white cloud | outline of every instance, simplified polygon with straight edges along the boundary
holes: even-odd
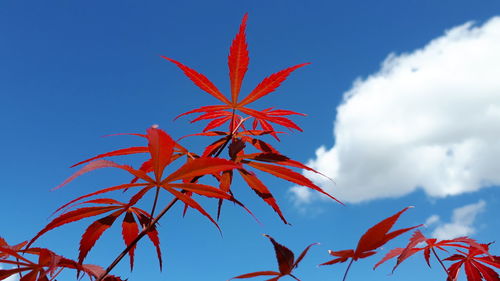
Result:
[[[426,220],[425,225],[426,226],[428,227],[434,224],[439,222],[440,221],[440,217],[437,215],[433,215],[431,216]]]
[[[444,239],[451,239],[463,236],[468,236],[475,233],[475,229],[473,226],[476,217],[479,213],[484,211],[486,204],[484,201],[480,200],[480,201],[474,204],[466,205],[462,207],[454,209],[453,212],[451,222],[443,224],[439,224],[433,232],[432,237],[443,240]],[[428,221],[429,220],[436,215],[429,217]]]
[[[421,188],[431,197],[442,197],[475,191],[481,188],[500,184],[497,160],[500,156],[500,18],[496,16],[481,26],[474,26],[472,22],[453,28],[442,36],[431,41],[426,46],[411,53],[388,56],[378,72],[364,79],[358,79],[350,90],[345,93],[343,103],[338,107],[334,128],[335,145],[330,148],[323,146],[317,149],[315,158],[309,161],[310,166],[335,179],[336,184],[321,176],[308,172],[304,173],[333,195],[345,202],[355,203],[380,198],[400,197]],[[302,187],[292,187],[291,192],[296,203],[309,203],[320,196]]]

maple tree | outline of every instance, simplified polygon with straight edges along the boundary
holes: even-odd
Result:
[[[128,254],[131,270],[134,266],[134,255],[138,242],[146,236],[154,246],[160,269],[162,268],[162,255],[157,225],[161,218],[179,201],[184,204],[183,214],[191,208],[209,220],[220,231],[217,220],[221,215],[223,201],[231,201],[253,216],[252,212],[239,200],[233,187],[234,176],[239,175],[249,188],[273,210],[284,223],[289,224],[283,212],[267,185],[260,178],[258,173],[264,173],[316,191],[342,204],[339,200],[301,174],[301,169],[323,175],[307,166],[284,155],[262,138],[271,136],[278,141],[281,131],[275,130],[276,125],[291,131],[303,131],[290,117],[306,115],[294,111],[274,108],[254,109],[250,105],[277,90],[292,72],[309,64],[303,63],[289,67],[268,76],[243,98],[240,98],[240,90],[249,65],[249,56],[246,34],[247,15],[245,15],[230,47],[228,61],[230,84],[230,95],[226,96],[204,75],[174,59],[162,56],[182,70],[187,77],[200,89],[218,100],[220,104],[203,106],[181,114],[176,117],[198,114],[190,123],[204,121],[208,122],[202,131],[185,136],[176,141],[166,132],[155,126],[148,128],[145,133],[119,134],[138,137],[145,141],[145,145],[123,148],[100,154],[75,164],[80,169],[54,189],[61,188],[86,173],[103,168],[114,168],[127,173],[131,179],[116,185],[99,189],[71,200],[54,211],[56,216],[30,240],[11,245],[0,237],[0,263],[13,268],[0,269],[0,281],[18,274],[20,281],[54,281],[63,270],[75,270],[78,277],[86,276],[91,280],[119,281],[123,279],[109,273]],[[432,238],[427,238],[417,229],[406,247],[391,250],[375,267],[393,258],[398,258],[394,269],[411,256],[422,251],[429,266],[431,251],[445,270],[448,280],[455,281],[462,265],[469,281],[498,281],[498,274],[490,266],[499,268],[499,258],[490,254],[487,244],[481,244],[467,237],[438,241]],[[344,281],[353,262],[376,254],[378,249],[394,238],[419,226],[404,228],[389,232],[408,207],[372,226],[360,239],[355,249],[328,252],[336,258],[321,265],[328,265],[351,261],[343,277]],[[68,259],[49,249],[33,246],[41,236],[61,226],[89,218],[95,218],[81,236],[77,260]],[[105,231],[111,228],[121,216],[121,235],[125,248],[105,269],[96,265],[84,264],[85,259]],[[278,271],[260,271],[236,276],[231,279],[243,279],[261,276],[273,276],[267,281],[276,281],[285,276],[300,280],[292,273],[314,244],[309,244],[296,259],[291,250],[275,241],[271,236],[265,235],[273,245],[278,263]],[[187,137],[217,137],[199,153],[192,151],[181,144]],[[147,158],[135,168],[108,159],[137,154],[143,155]],[[217,203],[217,216],[215,220],[198,201],[197,196],[215,199]],[[457,253],[441,260],[434,249],[455,248]],[[122,202],[110,195],[119,191],[127,195],[128,199]],[[160,199],[168,196],[172,201],[162,206]],[[215,179],[216,184],[204,183],[206,178]],[[146,202],[147,194],[152,194],[152,202]],[[447,269],[443,261],[453,262]],[[139,207],[139,202],[148,209]]]

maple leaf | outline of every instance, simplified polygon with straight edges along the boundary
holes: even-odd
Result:
[[[466,253],[458,249],[459,254],[455,254],[445,259],[447,261],[453,261],[455,262],[448,267],[448,281],[456,281],[458,278],[458,274],[462,266],[464,267],[467,278],[468,281],[480,281],[484,280],[489,281],[499,281],[500,279],[498,273],[493,269],[487,266],[488,265],[498,268],[500,268],[500,256],[493,256],[486,254],[488,251],[489,244],[480,244],[480,248],[472,245],[468,247],[468,252]]]
[[[248,136],[249,131],[236,133],[234,136],[227,135],[207,147],[203,155],[212,155],[214,151],[218,151],[223,144],[231,139],[231,143],[228,150],[229,156],[233,162],[241,164],[242,168],[236,169],[240,175],[250,188],[276,212],[284,223],[288,224],[274,197],[268,188],[257,176],[251,169],[255,169],[302,186],[305,186],[324,194],[342,204],[340,201],[326,192],[303,175],[283,166],[296,167],[314,172],[323,175],[309,167],[291,159],[283,155],[271,146],[263,141],[258,141]],[[233,177],[233,171],[228,171],[219,178],[221,190],[231,193],[230,187]],[[251,143],[256,149],[262,151],[259,153],[245,154],[244,150],[247,143]],[[219,216],[222,201],[219,201],[218,214]]]
[[[339,251],[333,251],[329,250],[330,255],[337,258],[319,265],[329,265],[337,263],[342,263],[350,260],[350,262],[344,276],[344,280],[345,280],[350,267],[354,261],[371,256],[377,253],[376,250],[384,245],[389,241],[408,231],[421,226],[421,225],[396,230],[389,232],[401,215],[403,213],[411,207],[406,207],[395,214],[381,221],[366,231],[359,240],[356,249],[343,250]]]
[[[397,262],[392,271],[394,272],[397,267],[404,261],[411,256],[421,251],[422,251],[426,262],[430,268],[430,254],[433,253],[440,263],[442,263],[435,251],[437,249],[447,252],[446,248],[450,247],[466,249],[471,245],[481,249],[481,246],[473,239],[466,237],[461,237],[445,240],[438,240],[434,238],[428,238],[424,236],[420,230],[416,230],[409,240],[409,242],[405,248],[397,248],[392,250],[374,266],[374,270],[380,265],[390,259],[397,257]],[[415,246],[420,245],[424,242],[425,246],[419,247]],[[442,265],[445,270],[447,269]]]
[[[295,259],[294,254],[291,250],[275,241],[270,235],[264,234],[265,237],[269,238],[274,248],[278,264],[279,270],[277,271],[261,271],[250,273],[245,274],[234,277],[228,280],[239,279],[243,279],[255,277],[260,276],[276,276],[266,281],[276,281],[283,277],[288,275],[297,280],[300,281],[297,277],[292,274],[292,271],[297,268],[299,263],[305,256],[311,247],[320,243],[315,243],[311,244],[304,249],[297,259]]]
[[[143,224],[144,217],[149,218],[150,214],[143,210],[132,206],[143,197],[147,190],[143,189],[142,191],[133,196],[128,203],[123,203],[113,199],[105,198],[86,201],[79,204],[97,204],[103,206],[83,207],[72,211],[64,212],[54,219],[37,234],[30,242],[28,246],[35,242],[43,234],[60,226],[86,218],[92,217],[111,212],[110,214],[99,219],[90,224],[82,236],[80,243],[78,260],[81,264],[89,252],[94,246],[97,241],[105,231],[111,227],[118,217],[125,214],[122,224],[122,235],[126,247],[137,237],[139,228],[134,216]],[[149,238],[156,248],[159,262],[161,268],[162,264],[161,253],[159,246],[159,240],[153,236],[157,236],[156,230],[152,228],[151,233]],[[128,253],[130,257],[130,266],[133,270],[134,260],[134,254],[135,246],[130,249]]]
[[[164,169],[176,158],[174,154],[176,144],[166,132],[154,127],[150,127],[147,131],[146,137],[148,141],[147,152],[149,152],[151,158],[142,164],[142,169],[137,170],[127,165],[120,165],[109,160],[99,159],[111,155],[116,156],[120,153],[114,152],[102,154],[92,158],[94,160],[88,163],[57,187],[65,185],[83,174],[97,169],[109,167],[117,168],[126,171],[134,176],[138,180],[143,180],[145,183],[132,183],[119,185],[103,189],[97,191],[77,198],[71,201],[58,209],[58,211],[80,200],[93,196],[98,195],[117,190],[125,190],[136,187],[144,187],[138,192],[148,191],[156,187],[167,191],[190,207],[195,209],[206,217],[220,229],[218,225],[212,217],[195,201],[185,194],[185,192],[192,192],[203,196],[221,199],[236,201],[232,196],[212,186],[193,183],[176,183],[176,181],[183,180],[189,181],[207,174],[212,174],[241,167],[241,165],[225,159],[209,157],[200,157],[189,161],[167,176],[163,177]],[[153,172],[154,177],[151,177],[146,173]],[[79,163],[86,163],[89,159]]]
[[[283,116],[294,115],[305,115],[287,110],[275,110],[267,109],[259,111],[246,107],[248,105],[258,100],[276,90],[287,78],[291,73],[297,69],[309,64],[309,63],[299,64],[282,70],[267,77],[243,99],[239,101],[241,86],[249,65],[248,46],[245,33],[248,16],[246,13],[242,20],[239,30],[230,47],[228,58],[231,97],[229,99],[204,75],[178,61],[168,57],[162,56],[161,57],[173,63],[184,72],[185,75],[197,86],[202,90],[214,97],[223,103],[222,105],[215,105],[205,106],[180,114],[177,118],[186,115],[196,113],[203,114],[191,122],[196,122],[202,120],[211,120],[203,131],[205,132],[230,122],[230,128],[234,128],[235,121],[244,119],[235,113],[237,111],[246,114],[255,119],[254,126],[254,130],[259,125],[265,130],[271,131],[271,135],[277,139],[277,135],[273,127],[270,123],[274,123],[285,127],[289,129],[294,129],[302,131],[294,122]]]
[[[68,259],[56,254],[50,250],[45,248],[28,248],[21,250],[15,246],[11,246],[2,243],[0,247],[0,263],[8,264],[16,267],[9,269],[0,269],[0,280],[3,280],[12,276],[24,273],[20,281],[46,281],[53,280],[61,273],[63,269],[74,269],[87,275],[91,280],[99,276],[104,270],[97,266],[78,263],[72,260]],[[36,263],[25,257],[25,254],[34,255],[36,259]],[[10,257],[13,259],[8,259]]]
[[[133,206],[150,190],[156,188],[156,194],[153,206],[153,213],[160,190],[166,190],[176,198],[208,218],[220,230],[218,224],[198,203],[185,193],[195,194],[219,199],[231,200],[237,203],[241,204],[229,194],[217,188],[207,185],[195,183],[195,179],[208,174],[217,173],[241,167],[241,165],[225,159],[206,157],[192,159],[167,176],[163,176],[165,168],[173,161],[177,159],[174,155],[176,144],[168,134],[155,127],[150,127],[144,136],[148,141],[148,147],[135,147],[102,154],[81,162],[76,165],[87,164],[62,183],[59,187],[70,182],[80,175],[97,169],[109,167],[121,169],[131,174],[138,180],[145,181],[118,185],[102,189],[79,197],[60,207],[56,212],[67,209],[47,225],[30,241],[29,246],[45,233],[58,227],[75,221],[108,213],[91,224],[83,234],[80,243],[79,262],[81,263],[104,232],[111,227],[118,217],[125,215],[122,224],[122,236],[126,246],[132,245],[128,251],[131,269],[133,269],[134,262],[135,240],[139,233],[138,220],[143,228],[148,227],[148,236],[156,248],[159,262],[161,269],[162,263],[157,230],[154,225],[149,226],[152,220],[152,215],[141,209]],[[145,152],[149,153],[150,159],[143,163],[140,170],[100,158]],[[140,190],[133,195],[128,203],[123,203],[113,199],[105,198],[82,201],[87,198],[119,190],[124,190],[140,187]],[[101,206],[84,207],[70,211],[67,210],[82,204],[96,204]],[[150,171],[154,176],[149,176]]]

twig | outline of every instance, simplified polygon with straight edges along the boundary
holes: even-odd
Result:
[[[355,259],[351,259],[351,261],[350,261],[343,277],[342,281],[345,281],[347,277],[347,275],[354,260]]]

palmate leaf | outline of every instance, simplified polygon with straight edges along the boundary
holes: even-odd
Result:
[[[233,162],[240,163],[243,167],[238,172],[250,188],[270,206],[280,217],[284,223],[289,224],[284,216],[271,192],[250,168],[254,168],[272,175],[289,181],[293,183],[308,187],[324,194],[342,204],[341,202],[323,190],[301,174],[282,166],[299,168],[317,173],[323,175],[317,171],[297,161],[295,161],[281,154],[269,144],[263,141],[250,137],[253,135],[260,135],[269,134],[272,132],[255,130],[257,131],[246,131],[238,132],[231,136],[224,132],[211,132],[205,134],[211,136],[224,136],[205,148],[204,155],[213,155],[223,147],[230,139],[229,151],[229,155]],[[219,188],[227,192],[231,192],[230,188],[233,174],[232,173],[218,177],[220,184]],[[259,153],[245,154],[244,150],[248,142],[250,145],[263,152]],[[219,200],[218,213],[219,218],[222,204]],[[196,134],[203,135],[206,133]]]
[[[229,73],[231,84],[231,102],[236,105],[242,82],[249,65],[249,61],[245,31],[246,27],[246,23],[248,18],[248,14],[245,14],[241,23],[238,34],[236,35],[230,48],[230,52],[228,58]]]
[[[274,197],[267,187],[250,168],[254,168],[280,178],[287,180],[296,184],[303,185],[320,192],[339,202],[338,200],[324,191],[301,174],[282,166],[290,166],[304,169],[319,173],[313,169],[306,166],[283,155],[266,143],[262,141],[258,142],[254,142],[252,138],[248,136],[248,130],[247,133],[239,132],[234,135],[231,139],[232,140],[228,150],[230,158],[235,162],[243,166],[238,172],[250,188],[276,212],[285,224],[288,224]],[[208,146],[204,153],[209,155],[220,149],[228,139],[228,135]],[[232,192],[230,188],[233,174],[231,173],[219,178],[220,185],[220,189],[228,192]],[[261,153],[245,154],[244,150],[247,143],[251,143],[258,149],[266,152]],[[218,210],[218,217],[223,203],[219,201]],[[215,135],[224,135],[217,132]]]
[[[127,165],[121,165],[108,160],[100,159],[104,157],[120,155],[121,152],[114,152],[102,154],[92,158],[97,160],[88,163],[61,184],[58,188],[70,182],[82,174],[98,169],[108,167],[118,168],[132,174],[135,178],[132,182],[139,180],[145,181],[145,183],[135,183],[120,185],[100,190],[80,197],[71,201],[57,210],[65,208],[78,201],[93,196],[98,195],[117,190],[126,190],[132,187],[143,187],[142,191],[148,191],[154,187],[156,187],[164,189],[190,206],[192,206],[211,221],[215,222],[211,216],[198,204],[174,189],[176,188],[183,189],[202,195],[216,198],[237,201],[231,196],[208,185],[179,185],[174,181],[183,180],[189,180],[209,174],[217,173],[241,167],[241,165],[228,160],[218,158],[206,157],[202,157],[190,160],[175,171],[163,179],[162,178],[164,170],[172,161],[179,157],[174,154],[175,148],[182,149],[167,133],[155,127],[147,128],[147,135],[142,135],[148,140],[148,144],[147,148],[151,158],[141,165],[141,169],[137,170]],[[154,179],[146,174],[153,171]],[[130,154],[129,151],[122,149],[121,151],[125,151]],[[81,164],[88,160],[80,162]]]
[[[60,274],[63,269],[73,269],[85,274],[92,280],[102,274],[104,270],[98,266],[93,265],[81,264],[56,254],[49,249],[41,248],[37,248],[15,249],[15,246],[10,246],[6,245],[6,247],[0,247],[0,252],[3,257],[12,257],[12,260],[0,258],[0,263],[9,264],[16,267],[15,268],[9,269],[0,269],[0,281],[19,274],[24,274],[20,280],[21,281],[46,281],[53,280]],[[36,262],[29,260],[26,255],[33,255],[36,261]]]
[[[404,248],[397,248],[392,250],[381,260],[374,266],[374,269],[383,263],[393,258],[397,257],[397,262],[392,271],[394,272],[397,267],[404,261],[413,255],[421,251],[422,251],[426,262],[430,268],[430,253],[436,249],[447,252],[446,248],[453,248],[468,249],[470,245],[480,250],[482,246],[473,239],[466,237],[461,237],[445,240],[438,240],[434,238],[428,238],[423,235],[421,231],[416,230],[411,237],[406,247]],[[424,244],[423,246],[417,247],[417,245],[421,245]],[[487,254],[487,251],[482,251],[486,254]]]
[[[80,241],[79,254],[78,260],[81,264],[89,252],[94,246],[104,232],[111,227],[118,217],[125,214],[122,224],[122,232],[125,245],[128,246],[137,235],[138,231],[138,227],[134,214],[140,221],[145,219],[142,217],[151,217],[147,212],[137,207],[133,207],[144,195],[148,190],[142,189],[132,197],[128,203],[123,203],[113,199],[105,198],[90,200],[81,204],[99,204],[104,206],[84,207],[63,213],[54,219],[31,240],[28,246],[35,242],[43,234],[60,226],[73,222],[111,212],[110,214],[95,221],[86,229]],[[133,268],[135,247],[129,251],[131,269]],[[155,239],[150,239],[156,247],[159,243],[159,240]],[[161,266],[161,255],[158,258]]]
[[[185,75],[197,86],[202,90],[208,93],[223,103],[222,105],[215,105],[205,106],[180,114],[177,118],[181,116],[196,113],[201,113],[202,115],[191,122],[202,120],[211,120],[205,128],[203,132],[216,128],[234,119],[234,111],[243,112],[256,120],[264,130],[270,130],[273,137],[278,138],[273,126],[269,123],[274,123],[292,129],[302,130],[293,122],[284,116],[297,114],[301,114],[286,110],[277,110],[271,111],[268,109],[260,111],[248,108],[246,106],[275,91],[287,78],[292,72],[310,63],[299,64],[285,69],[275,73],[267,77],[253,90],[243,99],[239,101],[241,85],[248,68],[249,62],[248,49],[245,32],[248,15],[245,14],[237,34],[233,40],[229,51],[228,60],[231,96],[230,99],[223,95],[219,90],[206,76],[183,64],[178,61],[168,57],[162,56],[161,57],[173,63],[184,72]],[[231,123],[230,128],[235,126]]]
[[[468,246],[468,252],[466,253],[458,249],[459,254],[455,254],[445,259],[447,261],[453,261],[455,262],[448,267],[448,281],[456,281],[461,267],[464,267],[467,278],[468,281],[480,281],[484,280],[489,281],[499,281],[500,279],[499,275],[495,271],[494,269],[487,266],[488,265],[498,268],[500,268],[500,257],[487,254],[489,244],[480,244],[480,248],[473,246]]]
[[[189,153],[179,145],[165,132],[155,127],[146,130],[146,135],[139,135],[147,139],[148,147],[132,147],[101,154],[79,163],[85,165],[66,180],[59,187],[65,185],[81,175],[94,170],[108,167],[122,169],[135,177],[132,183],[118,185],[102,189],[79,197],[63,205],[55,212],[64,211],[54,219],[31,240],[28,246],[35,242],[39,237],[49,231],[66,224],[83,219],[106,214],[89,225],[83,234],[80,242],[78,262],[82,263],[101,235],[115,223],[120,216],[124,215],[122,223],[122,237],[126,246],[130,246],[128,250],[132,270],[134,264],[135,240],[139,232],[138,221],[142,228],[148,227],[148,237],[155,246],[161,269],[162,263],[160,245],[157,231],[154,225],[150,225],[152,218],[147,212],[134,206],[145,194],[155,187],[167,191],[188,206],[196,210],[206,217],[220,230],[214,219],[194,200],[183,193],[187,192],[223,200],[231,200],[245,207],[228,193],[211,186],[195,183],[195,179],[208,174],[216,174],[234,169],[242,168],[240,164],[220,158],[202,157],[192,159],[167,176],[163,177],[165,168],[180,155]],[[101,159],[106,157],[119,156],[137,153],[143,153],[145,149],[151,157],[142,164],[139,170],[107,160]],[[140,187],[127,204],[110,198],[101,198],[82,201],[91,197],[108,193],[114,191]],[[68,210],[82,204],[96,204],[100,206],[83,207],[73,210]],[[36,278],[38,273],[30,273],[25,276]],[[145,181],[136,184],[137,180]],[[148,173],[154,173],[152,178]]]
[[[298,267],[299,262],[303,259],[311,247],[320,243],[315,243],[311,244],[304,249],[301,253],[297,259],[295,259],[294,254],[290,249],[275,241],[270,235],[264,234],[265,237],[269,238],[274,248],[276,257],[278,264],[279,271],[261,271],[250,273],[245,274],[234,277],[228,280],[237,279],[242,279],[251,278],[259,276],[277,276],[266,281],[276,281],[285,276],[289,276],[299,281],[300,281],[297,277],[292,274],[293,270]]]
[[[143,173],[130,167],[117,164],[107,160],[97,160],[88,164],[81,169],[88,170],[87,166],[92,165],[92,167],[114,167],[123,169],[149,182],[145,183],[126,184],[104,189],[90,194],[85,195],[71,201],[57,210],[60,210],[83,199],[97,195],[126,188],[142,186],[143,188],[132,197],[131,201],[127,204],[122,203],[112,199],[99,199],[87,201],[82,203],[106,204],[106,206],[80,208],[76,210],[68,212],[62,214],[51,222],[34,237],[30,243],[32,243],[45,233],[53,229],[68,223],[91,217],[113,211],[113,213],[96,221],[89,226],[84,234],[80,243],[80,251],[79,260],[81,263],[104,231],[108,229],[122,213],[132,211],[137,217],[141,214],[149,216],[146,212],[132,206],[147,192],[155,186],[161,187],[176,197],[189,206],[195,209],[205,216],[220,230],[219,226],[211,216],[195,201],[176,189],[181,189],[196,193],[205,196],[221,199],[232,200],[232,196],[216,188],[207,185],[183,183],[173,183],[178,180],[189,179],[207,174],[214,173],[241,167],[240,165],[228,160],[213,158],[197,158],[186,163],[159,183],[158,183]],[[153,164],[155,157],[159,159],[156,163],[160,168],[167,163],[161,161],[161,157],[168,159],[166,156],[159,154],[152,154]],[[133,265],[133,250],[129,252],[131,260],[131,268]],[[95,162],[104,162],[104,165],[92,164]],[[121,227],[126,227],[130,225],[124,223]],[[127,228],[121,231],[128,233]],[[130,239],[125,238],[127,244]],[[131,223],[130,218],[127,222]]]
[[[404,233],[415,228],[420,227],[420,225],[401,229],[389,232],[401,215],[403,213],[411,207],[407,207],[391,216],[381,221],[366,231],[362,236],[358,242],[356,249],[352,249],[337,251],[329,251],[329,255],[336,257],[336,258],[319,265],[330,265],[345,262],[349,260],[354,261],[371,256],[377,253],[377,249],[386,244],[387,242]]]

